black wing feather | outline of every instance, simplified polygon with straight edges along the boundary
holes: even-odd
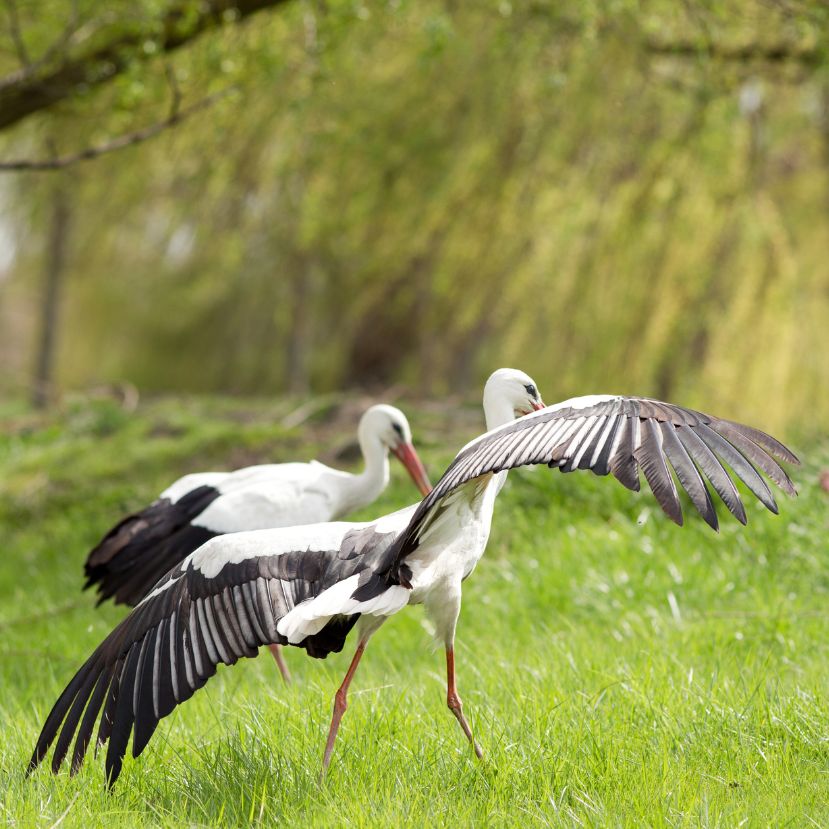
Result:
[[[160,498],[142,511],[128,516],[111,529],[89,554],[85,566],[86,581],[84,589],[95,586],[98,593],[98,604],[110,598],[116,603],[135,605],[148,593],[161,577],[217,533],[191,523],[221,494],[215,487],[198,486],[173,503],[169,498]]]
[[[683,518],[680,502],[674,481],[668,469],[662,449],[661,433],[653,419],[642,420],[642,437],[640,446],[633,454],[641,467],[653,493],[663,510],[677,525],[682,526]]]
[[[284,552],[229,561],[213,576],[207,576],[195,566],[196,556],[171,570],[156,586],[153,592],[118,625],[73,677],[49,713],[35,747],[29,766],[31,772],[45,757],[51,745],[56,742],[51,769],[58,771],[77,732],[70,770],[79,770],[89,745],[96,720],[100,716],[96,747],[108,743],[105,766],[108,785],[116,783],[131,736],[133,757],[142,753],[161,719],[205,684],[220,663],[231,665],[241,658],[256,656],[261,645],[287,642],[277,631],[277,621],[297,605],[350,576],[377,570],[377,558],[385,556],[396,533],[376,533],[370,526],[347,533],[340,541],[343,550]],[[358,615],[329,621],[319,632],[296,644],[319,659],[340,650]],[[234,545],[234,535],[211,543]],[[280,596],[278,613],[272,597]]]
[[[773,513],[778,514],[778,507],[769,487],[751,464],[738,450],[717,432],[708,425],[700,423],[698,426],[694,427],[708,446],[726,462],[759,500]]]
[[[89,743],[94,725],[109,687],[112,680],[112,671],[104,671],[100,674],[85,711],[84,716],[77,733],[77,737],[73,751],[71,767],[71,772],[74,776],[80,768]]]
[[[709,525],[716,531],[719,527],[717,514],[707,488],[702,477],[677,436],[676,431],[671,425],[661,422],[660,426],[662,434],[662,447],[672,466],[680,482],[698,511]]]

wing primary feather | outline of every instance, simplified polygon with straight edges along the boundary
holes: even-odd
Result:
[[[713,428],[719,429],[719,424],[726,424],[730,429],[735,430],[762,448],[771,455],[785,462],[795,465],[800,465],[800,461],[795,454],[779,441],[761,430],[732,421],[713,418],[709,424]]]
[[[133,690],[139,653],[139,648],[134,646],[130,650],[120,677],[114,714],[105,763],[106,778],[108,788],[112,787],[120,774],[123,759],[134,721],[133,706]]]
[[[89,662],[78,670],[73,678],[61,694],[48,715],[37,741],[27,769],[27,774],[31,773],[43,759],[56,736],[57,731],[74,701],[79,689],[84,683],[91,668]]]
[[[173,629],[173,619],[165,619],[160,634],[160,646],[157,651],[157,658],[159,667],[157,673],[157,681],[154,681],[154,694],[153,701],[156,723],[171,713],[176,704],[176,695],[172,683],[173,676],[172,665],[174,650],[171,646],[171,639],[169,631]]]
[[[692,502],[705,521],[716,531],[718,530],[718,519],[712,500],[702,477],[680,441],[676,434],[676,427],[671,423],[662,421],[660,425],[663,449],[671,464],[681,484],[689,496]]]
[[[678,525],[682,527],[683,521],[681,506],[673,477],[668,469],[662,449],[661,433],[654,420],[648,419],[641,422],[641,444],[635,452],[636,458],[655,497],[665,513]]]
[[[70,775],[74,776],[81,768],[92,734],[95,722],[100,711],[104,698],[112,680],[113,669],[109,667],[102,670],[91,695],[82,720],[78,730],[70,768]]]
[[[87,704],[90,695],[93,691],[98,678],[96,667],[92,667],[87,673],[87,677],[80,687],[66,716],[56,744],[51,766],[53,773],[57,773],[62,764],[82,714]]]
[[[765,449],[741,432],[724,422],[710,424],[713,428],[738,449],[747,459],[758,467],[776,484],[788,495],[793,497],[797,495],[797,491],[788,475]]]
[[[242,627],[241,619],[242,607],[237,608],[233,596],[232,588],[226,587],[221,591],[220,598],[222,608],[227,624],[226,628],[229,638],[233,639],[230,644],[235,656],[252,656],[251,647],[247,644]]]
[[[227,591],[224,589],[212,597],[215,618],[220,625],[222,633],[227,644],[227,648],[230,658],[245,651],[245,647],[241,637],[241,632],[234,614],[232,614],[232,608],[226,600]]]
[[[688,427],[683,426],[677,428],[677,435],[688,453],[699,466],[731,513],[745,526],[747,518],[743,504],[738,492],[728,473],[714,453],[700,437],[695,432],[696,427]]]
[[[141,653],[135,675],[133,708],[134,732],[132,747],[133,757],[137,757],[139,752],[146,744],[155,729],[157,719],[154,708],[153,698],[155,693],[154,684],[156,680],[158,648],[162,634],[160,627],[156,627],[147,632],[141,648]]]
[[[124,665],[124,657],[120,657],[116,663],[112,670],[112,678],[101,718],[97,735],[94,753],[97,758],[97,752],[99,747],[107,743],[113,727],[115,711],[118,699],[118,690]]]
[[[764,505],[773,513],[778,514],[778,507],[771,491],[761,476],[746,458],[728,441],[707,425],[701,423],[693,428],[698,432],[701,439],[733,469],[735,473]]]

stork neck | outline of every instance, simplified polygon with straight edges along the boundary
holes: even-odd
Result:
[[[516,416],[512,405],[500,395],[487,393],[485,388],[483,403],[487,431],[491,430],[511,422],[515,420]],[[507,471],[505,470],[493,476],[489,486],[493,488],[496,495],[506,483]]]
[[[360,435],[359,441],[364,461],[364,470],[352,478],[348,493],[349,509],[355,509],[367,505],[377,498],[387,485],[390,477],[388,450],[376,436],[370,435]]]
[[[497,395],[488,395],[485,390],[483,405],[487,431],[491,430],[510,422],[515,419],[515,413],[512,405],[502,397]]]

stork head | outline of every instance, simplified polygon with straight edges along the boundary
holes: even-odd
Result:
[[[383,404],[379,404],[371,407],[362,415],[358,430],[359,443],[364,448],[374,442],[378,442],[385,452],[390,452],[396,456],[407,470],[415,484],[425,497],[432,489],[425,469],[413,445],[411,431],[407,418],[398,408]]]
[[[501,368],[490,375],[485,386],[483,399],[488,429],[495,428],[513,419],[543,408],[544,404],[534,380],[522,371],[509,368]]]

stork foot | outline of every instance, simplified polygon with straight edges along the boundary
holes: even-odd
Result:
[[[478,759],[483,759],[483,752],[479,744],[474,738],[472,731],[463,713],[463,707],[460,698],[455,694],[449,694],[447,698],[447,705],[457,719],[460,725],[471,745]]]

